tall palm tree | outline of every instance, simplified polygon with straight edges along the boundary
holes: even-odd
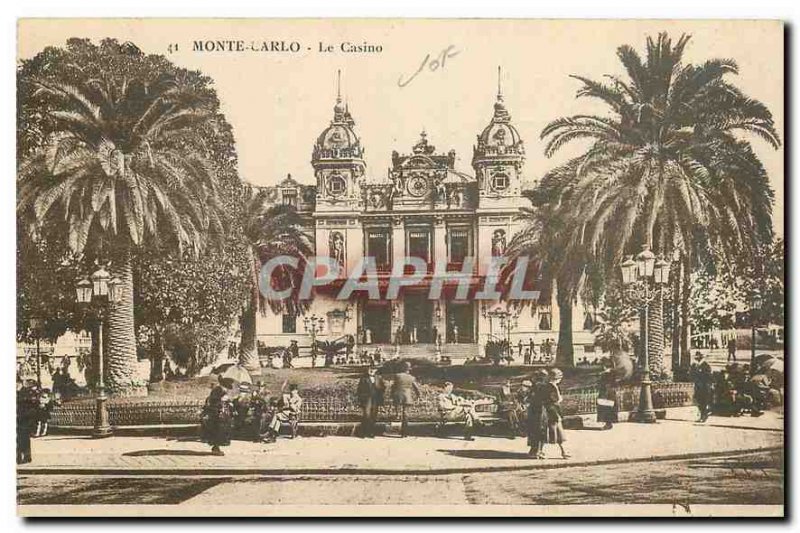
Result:
[[[297,316],[307,309],[309,302],[300,300],[298,297],[306,262],[314,253],[311,241],[304,227],[304,220],[294,207],[286,205],[267,205],[268,195],[267,190],[246,187],[243,216],[245,217],[244,232],[249,245],[251,256],[251,292],[242,312],[241,325],[240,363],[252,373],[259,373],[260,367],[256,344],[256,324],[257,312],[264,314],[269,310],[275,314],[284,313]],[[294,269],[281,266],[275,269],[271,280],[273,288],[278,291],[288,288],[292,289],[290,298],[284,300],[266,299],[259,289],[260,272],[263,264],[271,259],[280,256],[288,256],[298,259],[298,268]]]
[[[560,203],[556,215],[564,229],[562,236],[568,248],[584,252],[612,273],[624,254],[638,252],[643,244],[669,259],[675,251],[696,262],[700,257],[715,262],[772,240],[771,216],[773,197],[765,169],[749,143],[740,136],[752,133],[777,148],[780,142],[770,111],[761,103],[746,96],[726,78],[738,72],[736,62],[726,59],[711,59],[700,65],[684,64],[681,59],[689,37],[684,35],[674,43],[664,32],[655,39],[648,38],[644,60],[631,46],[620,46],[616,52],[628,77],[609,76],[610,84],[575,76],[582,84],[577,96],[597,99],[608,107],[607,115],[578,115],[556,119],[545,127],[541,135],[547,142],[545,152],[548,157],[573,140],[591,140],[588,150],[559,169],[569,176],[560,182],[568,203]],[[653,370],[660,373],[663,353],[663,305],[659,299],[651,306],[649,353],[653,354]]]
[[[119,394],[142,390],[144,385],[135,380],[136,352],[133,306],[133,280],[131,258],[137,247],[150,243],[167,242],[180,251],[187,248],[198,252],[209,236],[221,235],[223,231],[222,215],[215,188],[215,173],[193,131],[214,119],[191,88],[173,77],[150,82],[110,75],[78,86],[45,79],[35,80],[36,94],[44,96],[49,103],[45,111],[57,124],[56,130],[40,149],[21,162],[18,171],[18,218],[27,222],[31,232],[45,223],[64,228],[71,250],[80,254],[88,250],[105,261],[111,259],[110,270],[123,282],[122,301],[111,309],[108,318],[108,382],[111,389]]]

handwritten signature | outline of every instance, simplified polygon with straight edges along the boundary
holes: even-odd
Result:
[[[426,67],[429,71],[434,72],[445,67],[447,60],[457,56],[460,52],[454,45],[450,45],[432,58],[430,53],[426,55],[415,72],[411,76],[404,80],[404,76],[401,75],[398,81],[398,86],[402,88],[406,86],[420,74]]]

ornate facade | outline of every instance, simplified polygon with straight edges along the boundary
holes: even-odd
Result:
[[[382,283],[387,279],[394,261],[407,255],[422,259],[430,266],[424,284],[404,288],[396,299],[337,301],[331,293],[318,290],[305,317],[260,316],[258,326],[259,341],[265,346],[283,346],[294,338],[302,347],[311,345],[308,316],[324,318],[322,330],[313,332],[317,339],[335,340],[350,334],[360,343],[389,344],[401,336],[408,344],[433,346],[438,338],[453,358],[481,356],[487,340],[509,340],[515,348],[520,340],[527,347],[532,338],[538,347],[547,339],[557,342],[559,315],[550,285],[537,287],[543,292],[538,304],[519,311],[494,301],[455,300],[453,286],[446,284],[439,300],[428,299],[428,287],[435,277],[434,264],[445,263],[448,276],[468,276],[471,288],[483,287],[489,257],[502,255],[518,227],[518,210],[528,202],[522,196],[525,147],[498,90],[493,115],[473,146],[472,176],[455,168],[456,151],[439,152],[424,131],[408,153],[392,152],[392,164],[385,179],[368,179],[363,144],[356,132],[356,124],[347,106],[337,97],[330,125],[322,131],[314,144],[311,161],[316,187],[302,186],[290,177],[271,189],[273,201],[294,205],[308,217],[308,232],[314,236],[317,255],[331,257],[350,273],[364,256],[374,257]],[[573,309],[574,336],[576,359],[593,350],[593,339],[586,326],[586,310],[578,303]],[[469,273],[463,268],[466,257],[475,258],[475,267]],[[385,299],[384,283],[380,292]]]

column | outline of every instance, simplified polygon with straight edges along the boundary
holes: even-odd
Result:
[[[447,230],[444,217],[440,216],[437,216],[434,221],[433,252],[434,263],[437,264],[441,263],[445,265],[449,262],[449,251],[447,247]]]
[[[405,230],[402,217],[393,217],[392,234],[392,256],[391,260],[393,264],[402,260],[405,255]]]

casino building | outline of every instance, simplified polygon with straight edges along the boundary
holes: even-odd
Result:
[[[498,89],[492,115],[473,148],[472,175],[455,168],[455,151],[438,152],[423,131],[409,153],[392,152],[392,164],[386,179],[368,179],[363,145],[348,107],[337,96],[332,120],[314,142],[311,162],[316,186],[302,185],[289,176],[270,190],[270,201],[292,205],[307,217],[309,235],[313,235],[317,256],[329,256],[342,265],[345,275],[356,267],[363,256],[374,256],[381,282],[388,280],[393,260],[406,256],[421,257],[430,267],[424,283],[402,289],[396,300],[368,300],[364,291],[349,301],[335,300],[341,282],[315,292],[309,312],[301,316],[259,315],[257,328],[260,347],[287,346],[291,340],[297,340],[302,352],[310,348],[313,336],[318,340],[336,340],[352,334],[359,344],[392,344],[399,335],[405,342],[401,356],[434,356],[436,337],[441,336],[441,353],[454,360],[483,355],[487,340],[509,340],[515,348],[521,339],[526,347],[532,338],[538,350],[544,341],[558,342],[559,317],[553,284],[539,279],[535,288],[542,292],[537,303],[519,310],[498,301],[454,300],[454,282],[447,282],[439,300],[428,299],[435,263],[446,262],[448,275],[468,275],[471,287],[482,289],[490,256],[502,255],[520,223],[515,217],[528,202],[522,195],[525,147]],[[578,302],[573,307],[575,359],[594,359],[591,311]],[[460,274],[465,258],[472,256],[476,262],[472,273]]]

